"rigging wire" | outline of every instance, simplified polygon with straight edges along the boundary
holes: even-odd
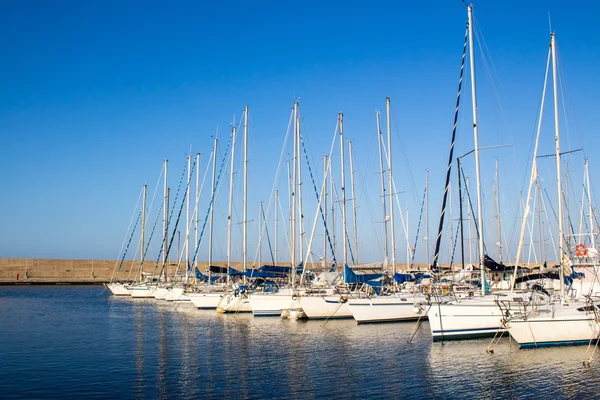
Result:
[[[129,224],[127,228],[125,236],[124,236],[122,244],[118,254],[121,255],[125,246],[125,244],[127,240],[128,235],[127,234],[130,230],[134,219],[136,214],[135,213],[139,205],[143,192],[143,187],[139,195],[133,212],[131,216]],[[120,263],[116,261],[112,276],[111,277],[111,283],[114,278],[115,274],[118,274],[120,271],[122,263]]]

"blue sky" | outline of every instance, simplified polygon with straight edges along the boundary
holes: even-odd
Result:
[[[392,97],[394,174],[400,203],[409,209],[410,242],[414,241],[427,168],[430,172],[430,239],[435,236],[447,159],[466,18],[466,5],[458,1],[361,3],[355,2],[122,2],[28,1],[5,3],[0,18],[1,79],[0,116],[3,156],[0,161],[5,190],[0,202],[3,218],[0,228],[0,257],[116,259],[142,185],[147,181],[152,192],[164,158],[169,159],[170,181],[174,191],[189,152],[202,152],[201,168],[204,172],[217,128],[223,146],[234,114],[239,121],[244,105],[250,106],[249,182],[250,255],[256,251],[258,201],[268,202],[294,98],[299,98],[303,131],[320,177],[322,173],[321,156],[328,153],[339,111],[344,113],[345,134],[354,144],[361,261],[381,261],[382,241],[374,110],[385,110],[385,96]],[[530,146],[538,111],[549,40],[548,11],[556,33],[568,114],[561,138],[563,150],[586,147],[593,182],[600,163],[592,149],[599,148],[597,139],[600,47],[594,34],[600,8],[596,2],[538,1],[523,2],[481,1],[474,5],[478,35],[476,54],[481,146],[513,144],[511,148],[482,151],[482,162],[486,233],[494,231],[491,208],[495,158],[499,160],[501,178],[501,207],[507,236],[514,235],[519,193],[528,177]],[[470,87],[466,73],[455,157],[472,149]],[[227,189],[225,184],[216,200],[215,258],[224,259]],[[551,106],[547,106],[540,154],[552,153],[554,148]],[[314,193],[305,185],[307,226],[312,227]],[[545,169],[549,193],[554,195],[550,160],[540,167]],[[406,260],[404,240],[398,233],[397,260]],[[235,232],[234,259],[240,259],[239,217]],[[574,176],[580,179],[581,155],[573,158]],[[241,216],[240,184],[236,184],[236,213]],[[416,261],[425,261],[421,232]],[[321,253],[322,232],[317,231],[315,254]],[[473,182],[472,157],[464,160]],[[206,244],[202,246],[199,258],[206,258]],[[203,219],[207,206],[201,205],[200,215]],[[443,254],[451,250],[446,240]]]

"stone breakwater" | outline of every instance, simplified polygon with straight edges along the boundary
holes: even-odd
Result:
[[[113,275],[113,271],[119,268],[120,261],[110,260],[83,260],[49,259],[9,258],[0,258],[0,283],[8,284],[17,283],[101,283],[109,281]],[[140,265],[140,261],[125,260],[122,264],[118,273],[114,273],[114,277],[119,280],[134,279]],[[144,273],[152,273],[155,269],[156,261],[144,261],[143,268]],[[177,269],[177,263],[170,262],[167,267],[168,276],[174,275]],[[209,266],[205,261],[198,264],[200,270],[206,270]],[[233,263],[232,268],[239,268],[242,263]],[[181,263],[180,270],[185,269],[185,263]],[[212,263],[216,265],[224,265],[224,263]]]
[[[115,279],[121,280],[134,279],[140,265],[139,261],[125,260],[119,268],[120,261],[112,260],[85,260],[51,259],[9,258],[0,258],[0,284],[25,284],[29,283],[36,284],[70,283],[75,284],[99,284],[110,281],[114,274]],[[143,272],[150,274],[155,270],[156,261],[145,261],[143,265]],[[169,276],[173,276],[178,269],[177,263],[169,262],[167,272]],[[199,262],[198,266],[201,271],[206,271],[208,267],[208,262]],[[239,270],[243,269],[242,262],[233,262],[231,267]],[[225,266],[225,262],[213,262],[212,265]],[[186,264],[182,263],[178,270],[182,271]],[[426,265],[418,265],[417,268],[425,269]],[[406,265],[399,265],[398,269],[405,269]],[[248,262],[248,268],[257,267]],[[288,263],[281,263],[281,265],[288,265]],[[119,273],[113,273],[118,269]]]

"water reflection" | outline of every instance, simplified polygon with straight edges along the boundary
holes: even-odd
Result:
[[[432,343],[427,322],[420,327],[412,343],[406,343],[416,325],[409,323],[358,325],[352,320],[331,321],[322,327],[322,322],[255,318],[248,314],[219,314],[173,303],[122,299],[106,296],[94,288],[64,290],[48,288],[8,292],[0,288],[2,302],[0,332],[3,360],[0,366],[0,398],[179,398],[183,399],[246,398],[504,398],[550,397],[555,398],[595,398],[600,378],[596,364],[587,369],[580,364],[586,353],[586,347],[522,350],[508,340],[501,340],[493,354],[485,353],[489,340]]]
[[[493,354],[486,353],[485,349],[490,341],[486,339],[471,341],[436,343],[431,346],[429,361],[429,374],[431,382],[446,382],[446,385],[432,385],[437,388],[434,394],[441,397],[453,396],[483,398],[497,397],[499,392],[504,397],[519,398],[535,396],[563,399],[578,398],[595,398],[597,394],[593,386],[581,385],[582,381],[596,381],[598,376],[596,367],[587,368],[583,367],[581,361],[585,356],[588,347],[543,348],[532,350],[520,350],[518,345],[506,338],[496,345]]]
[[[143,311],[142,304],[134,304],[136,319],[137,344],[136,349],[136,363],[137,379],[135,387],[137,388],[136,398],[140,399],[143,398],[143,391],[145,386],[144,377],[144,341],[143,332],[144,324]]]

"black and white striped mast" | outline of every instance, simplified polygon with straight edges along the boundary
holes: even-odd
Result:
[[[432,270],[436,270],[438,262],[445,215],[448,196],[451,170],[453,159],[453,154],[455,142],[457,124],[460,102],[462,84],[466,53],[468,36],[469,34],[469,27],[467,24],[463,47],[463,52],[458,86],[458,90],[455,110],[453,127],[447,169],[445,186],[439,223],[433,262],[431,268]]]

